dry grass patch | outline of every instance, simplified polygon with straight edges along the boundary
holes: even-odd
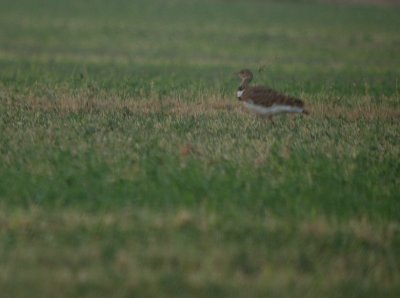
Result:
[[[355,121],[363,119],[372,121],[373,120],[396,120],[400,119],[400,109],[383,105],[374,104],[370,102],[366,102],[365,104],[358,104],[354,106],[350,107],[342,106],[333,104],[318,102],[320,103],[314,103],[309,105],[311,117],[320,118],[339,118],[344,119],[350,121]]]
[[[162,113],[177,116],[206,116],[215,117],[221,112],[227,112],[241,115],[250,114],[237,100],[230,98],[222,98],[217,95],[212,95],[196,100],[187,101],[180,97],[174,98],[152,99],[153,98],[144,99],[130,98],[122,99],[118,96],[108,94],[104,92],[95,95],[85,90],[84,92],[73,95],[66,93],[57,94],[54,99],[50,99],[40,96],[29,95],[25,96],[5,95],[3,103],[13,110],[25,110],[54,112],[60,115],[64,115],[74,113],[87,113],[106,114],[112,112],[132,113],[144,115],[158,113]],[[363,119],[371,121],[374,120],[396,120],[400,119],[400,108],[389,106],[382,104],[372,103],[370,99],[366,99],[351,106],[345,106],[336,104],[320,102],[311,102],[307,103],[307,108],[310,112],[309,119],[316,118],[316,119],[327,118],[338,118],[350,121],[355,121]]]
[[[299,227],[299,231],[305,235],[318,238],[323,238],[330,237],[337,233],[350,234],[359,241],[373,245],[377,245],[383,247],[390,247],[396,239],[400,239],[400,222],[391,222],[381,225],[374,224],[365,218],[357,219],[352,219],[345,223],[328,221],[326,218],[321,217],[310,221],[303,222]]]
[[[397,6],[400,4],[398,0],[317,0],[320,2],[338,4],[355,4],[364,5],[369,4],[384,6]]]

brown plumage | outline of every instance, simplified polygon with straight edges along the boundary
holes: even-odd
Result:
[[[246,88],[243,93],[240,99],[244,101],[252,100],[254,104],[257,104],[268,107],[274,104],[290,105],[292,106],[303,107],[304,105],[303,101],[299,99],[292,97],[284,95],[272,89],[261,86],[253,86],[255,87]]]
[[[238,74],[241,79],[241,83],[237,93],[237,96],[239,100],[244,102],[245,106],[250,110],[262,116],[271,118],[274,115],[280,113],[302,113],[309,114],[304,108],[303,100],[282,94],[270,88],[259,86],[249,86],[253,76],[250,70],[244,69],[239,72]]]

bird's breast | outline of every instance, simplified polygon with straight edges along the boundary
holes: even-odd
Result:
[[[237,93],[237,97],[240,101],[242,94],[243,96],[244,90],[238,90]]]

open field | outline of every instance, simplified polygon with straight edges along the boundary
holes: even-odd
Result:
[[[301,2],[161,0],[111,1],[6,1],[0,1],[0,291],[2,297],[400,297],[400,17],[400,7]],[[235,98],[238,81],[233,73],[244,67],[254,69],[255,81],[304,99],[312,115],[276,117],[274,125],[249,114]]]

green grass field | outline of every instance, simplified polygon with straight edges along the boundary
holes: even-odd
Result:
[[[299,2],[182,0],[90,1],[2,1],[0,5],[0,289],[1,297],[385,297],[400,297],[400,7]],[[275,125],[249,114],[235,98],[238,80],[233,74],[242,68],[251,68],[255,74],[255,82],[304,99],[311,116],[284,115],[275,118]]]

